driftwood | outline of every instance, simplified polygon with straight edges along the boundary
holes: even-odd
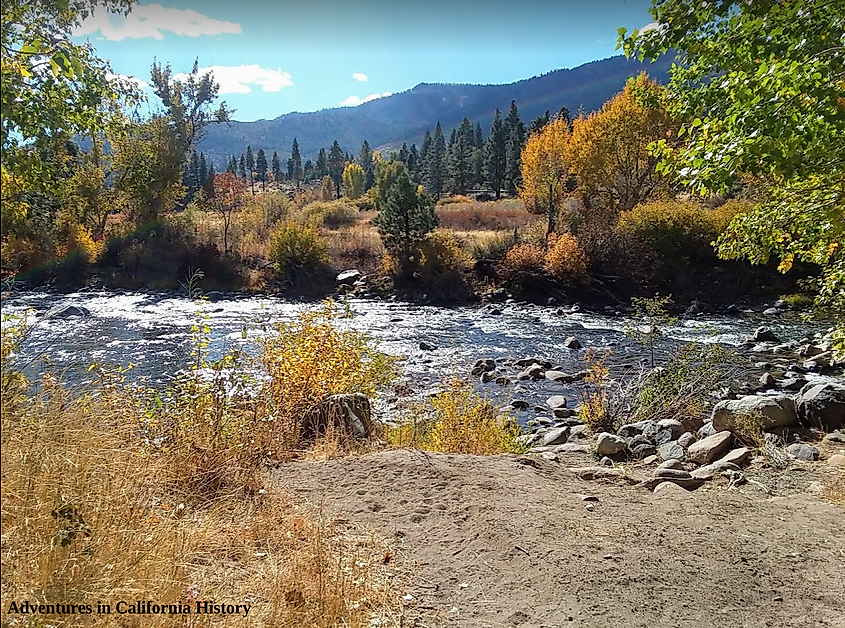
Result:
[[[317,436],[325,434],[330,430],[360,439],[368,439],[372,431],[372,414],[370,401],[363,393],[330,395],[311,408],[303,415],[300,425],[300,439],[305,441],[314,440]]]

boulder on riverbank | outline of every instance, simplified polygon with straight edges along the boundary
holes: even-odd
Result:
[[[795,426],[798,422],[794,401],[791,396],[783,395],[768,397],[749,395],[737,400],[720,401],[712,410],[712,425],[716,432],[727,431],[733,432],[743,420],[747,420],[759,423],[761,429],[766,430],[777,428]]]
[[[300,439],[306,441],[312,440],[332,430],[337,434],[349,436],[360,439],[365,439],[370,437],[372,430],[372,412],[370,402],[366,395],[359,393],[353,394],[340,394],[328,396],[310,409],[303,415],[300,425]]]

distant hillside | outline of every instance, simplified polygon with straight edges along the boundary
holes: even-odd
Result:
[[[665,57],[652,65],[617,56],[565,70],[559,70],[506,85],[420,84],[408,91],[352,107],[329,109],[311,113],[290,113],[271,120],[232,123],[211,128],[199,148],[212,158],[219,170],[231,154],[240,155],[250,144],[254,151],[263,148],[269,157],[276,150],[284,162],[288,157],[293,138],[297,137],[303,159],[314,159],[321,147],[329,147],[335,138],[346,152],[356,154],[365,138],[372,147],[401,146],[403,141],[419,145],[426,130],[432,130],[439,119],[447,135],[466,116],[474,123],[479,120],[486,135],[497,107],[505,114],[512,100],[516,100],[522,120],[527,124],[547,110],[554,113],[565,106],[574,114],[581,108],[589,112],[597,109],[624,86],[626,79],[644,70],[661,82],[666,82],[671,60]]]

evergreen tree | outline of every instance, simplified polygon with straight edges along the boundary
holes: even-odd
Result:
[[[305,162],[303,169],[303,174],[304,178],[308,179],[313,173],[314,168],[311,160],[310,159]]]
[[[374,172],[373,155],[367,140],[365,139],[362,144],[357,157],[357,161],[364,171],[365,175],[365,191],[369,190],[372,187],[374,178]]]
[[[511,194],[515,194],[521,181],[520,166],[521,153],[525,143],[525,127],[520,118],[516,103],[512,100],[508,115],[504,123],[507,137],[506,146],[506,166],[504,182],[505,187]]]
[[[303,177],[303,170],[302,161],[298,144],[297,138],[294,138],[291,151],[292,169],[291,178],[297,182],[301,181]]]
[[[209,177],[209,170],[208,163],[204,154],[205,153],[200,153],[199,161],[199,165],[197,178],[198,188],[204,186],[206,182]]]
[[[409,172],[415,181],[419,182],[418,172],[420,160],[419,154],[415,144],[412,144],[409,150],[407,164]]]
[[[504,184],[506,164],[506,135],[504,126],[501,117],[501,112],[497,109],[495,112],[490,132],[485,149],[485,167],[487,180],[488,180],[497,200],[501,197],[501,190]]]
[[[295,168],[294,161],[291,157],[286,161],[287,176],[289,180],[294,180],[294,170]]]
[[[246,159],[245,163],[249,180],[251,186],[251,190],[253,195],[255,194],[253,173],[255,167],[254,156],[250,145],[248,145],[246,155]]]
[[[281,168],[281,163],[277,151],[274,151],[271,161],[271,167],[274,181],[277,182],[281,181],[283,174]]]
[[[483,133],[480,122],[476,122],[473,152],[473,179],[472,183],[476,186],[481,186],[484,182],[484,142]]]
[[[426,131],[419,153],[418,164],[418,178],[422,181],[425,177],[425,165],[427,162],[427,157],[432,145],[432,137],[430,132]]]
[[[319,152],[316,164],[316,174],[321,177],[328,174],[328,161],[325,149],[321,148]]]
[[[447,154],[447,165],[448,171],[447,184],[449,191],[455,194],[466,194],[474,175],[474,166],[473,162],[475,143],[475,131],[469,119],[465,117],[458,128],[452,131],[449,148]]]
[[[234,156],[231,156],[227,164],[227,168],[226,171],[231,174],[235,176],[237,175],[237,164],[236,160]]]
[[[268,177],[268,166],[265,153],[263,149],[259,149],[256,159],[256,164],[257,180],[262,183],[262,190],[266,190],[266,184]]]
[[[531,124],[528,131],[529,136],[540,132],[547,123],[551,120],[549,110],[546,110],[544,114],[534,119]]]
[[[335,184],[336,198],[340,198],[342,185],[342,177],[345,164],[344,158],[344,154],[336,139],[331,146],[328,161],[329,175]]]
[[[572,128],[572,118],[570,112],[568,108],[564,106],[559,111],[556,117],[558,119],[565,119],[570,128]]]
[[[195,150],[191,152],[189,160],[185,167],[183,175],[183,184],[186,189],[185,203],[189,202],[193,197],[201,185],[200,174],[200,165],[199,156]]]
[[[386,191],[384,201],[377,216],[373,221],[387,248],[398,256],[402,275],[408,277],[412,268],[412,250],[414,245],[421,240],[438,225],[438,220],[435,211],[435,203],[431,198],[418,192],[417,188],[403,165],[396,178]]]
[[[426,154],[424,180],[424,184],[428,191],[438,200],[443,191],[444,185],[446,150],[446,146],[441,124],[438,120],[430,147]]]
[[[207,198],[212,198],[214,195],[214,182],[216,174],[214,165],[212,161],[209,160],[207,170],[206,177],[203,183],[202,188]]]
[[[403,142],[398,154],[398,159],[404,163],[407,167],[408,163],[409,151],[406,142]]]
[[[238,174],[240,178],[246,180],[247,177],[246,172],[246,165],[245,158],[244,154],[241,154],[238,166]]]

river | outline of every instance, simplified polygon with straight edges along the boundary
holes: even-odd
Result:
[[[186,366],[192,345],[191,328],[202,314],[210,328],[210,358],[219,357],[228,347],[254,351],[256,340],[270,329],[274,321],[292,320],[308,305],[272,296],[241,296],[201,303],[170,293],[82,291],[74,293],[22,292],[7,298],[3,305],[4,314],[28,313],[29,335],[15,358],[29,376],[34,376],[48,366],[72,384],[91,377],[87,369],[92,363],[134,365],[129,377],[161,385]],[[517,359],[528,355],[542,357],[570,372],[584,368],[583,352],[564,348],[566,337],[576,336],[585,347],[612,351],[614,366],[636,367],[646,360],[644,350],[625,336],[624,329],[633,323],[628,316],[562,311],[558,308],[516,303],[495,305],[502,313],[490,314],[490,306],[478,305],[451,307],[425,306],[401,302],[348,299],[354,317],[340,324],[365,332],[378,341],[381,351],[403,357],[402,373],[418,392],[427,390],[453,374],[467,375],[474,360],[485,357]],[[783,341],[799,339],[823,328],[805,323],[798,318],[747,314],[737,317],[702,315],[682,319],[665,330],[661,351],[684,341],[716,342],[734,346],[761,324],[769,325]],[[539,405],[548,394],[575,395],[574,389],[552,382],[532,384],[531,390],[486,384],[486,393],[499,400],[521,394]],[[68,305],[83,306],[91,315],[52,319],[44,316],[49,309]],[[437,346],[434,350],[420,350],[421,341]]]

